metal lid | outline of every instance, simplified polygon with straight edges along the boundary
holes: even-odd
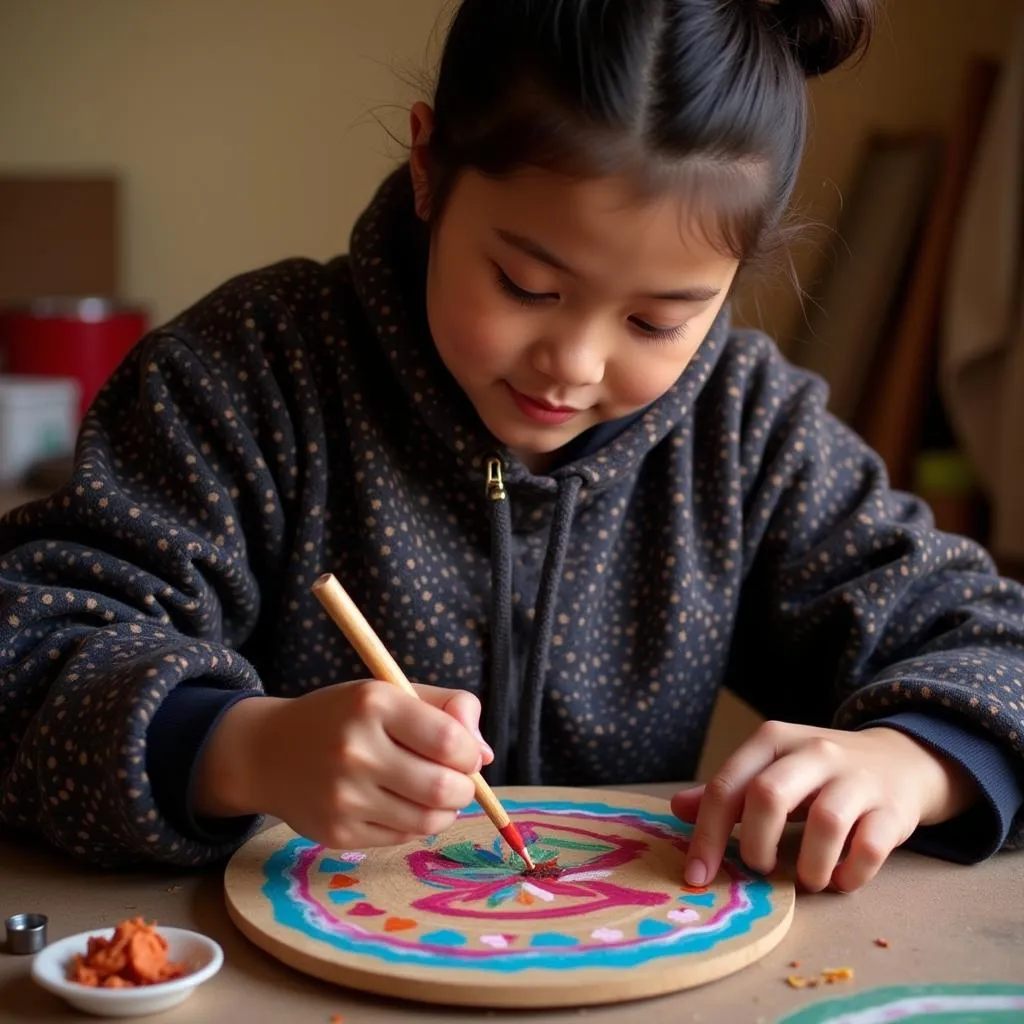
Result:
[[[44,948],[47,942],[47,929],[48,919],[45,915],[37,913],[20,913],[7,918],[6,923],[8,953],[17,954],[33,954]]]

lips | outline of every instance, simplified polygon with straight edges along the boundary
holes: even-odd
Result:
[[[506,383],[507,389],[513,401],[523,415],[534,422],[551,426],[564,424],[579,414],[582,410],[566,406],[559,406],[541,399],[531,397],[519,391],[511,385]]]
[[[530,396],[526,396],[533,403],[552,412],[569,413],[574,413],[580,411],[573,407],[556,405],[550,403],[540,399],[534,398]]]

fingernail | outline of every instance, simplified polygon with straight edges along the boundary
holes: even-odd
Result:
[[[483,749],[485,754],[489,756],[493,759],[494,755],[493,749],[490,746],[486,741],[480,731],[479,727],[474,727],[474,734],[479,741]]]
[[[684,873],[685,880],[689,885],[696,886],[702,886],[707,884],[708,876],[708,870],[704,862],[698,859],[694,859],[687,863]]]

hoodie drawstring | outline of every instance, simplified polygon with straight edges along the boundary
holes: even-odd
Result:
[[[540,726],[545,678],[554,626],[558,590],[568,548],[575,505],[583,482],[579,476],[570,476],[559,483],[553,519],[535,609],[533,638],[528,655],[518,718],[517,771],[519,784],[536,785],[540,783]],[[499,785],[507,779],[509,750],[509,703],[511,686],[512,576],[511,516],[507,494],[501,476],[500,460],[494,459],[488,463],[488,495],[491,500],[492,596],[491,647],[491,673],[486,728],[496,758],[486,772]]]
[[[491,503],[491,592],[492,600],[490,634],[491,653],[490,690],[486,710],[485,734],[494,754],[494,761],[483,771],[498,785],[507,778],[509,745],[509,725],[508,702],[512,671],[512,583],[511,514],[502,478],[500,460],[492,459],[488,464],[487,492]]]

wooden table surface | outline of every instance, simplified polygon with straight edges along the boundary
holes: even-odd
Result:
[[[327,1024],[333,1014],[342,1014],[345,1024],[387,1024],[405,1022],[475,1021],[497,1017],[558,1023],[585,1019],[601,1022],[767,1024],[810,1003],[883,985],[911,983],[1024,982],[1024,853],[1003,853],[978,866],[965,868],[899,851],[870,886],[855,895],[799,894],[793,925],[784,941],[762,960],[729,977],[700,988],[639,1003],[552,1012],[499,1013],[399,1003],[332,986],[286,968],[246,940],[228,918],[223,899],[222,868],[193,873],[172,870],[96,873],[50,852],[0,842],[0,918],[27,910],[48,914],[50,941],[138,914],[165,924],[193,928],[214,937],[225,949],[224,969],[180,1007],[147,1020],[201,1024],[235,1020],[247,1024]],[[86,1020],[59,1000],[36,987],[29,976],[30,958],[0,951],[0,1020],[28,1022]],[[794,973],[810,975],[832,967],[853,967],[854,981],[798,991],[786,986],[785,977]],[[675,786],[637,786],[636,791],[668,797]],[[879,936],[889,940],[889,949],[874,945]],[[788,964],[801,961],[796,972]]]

